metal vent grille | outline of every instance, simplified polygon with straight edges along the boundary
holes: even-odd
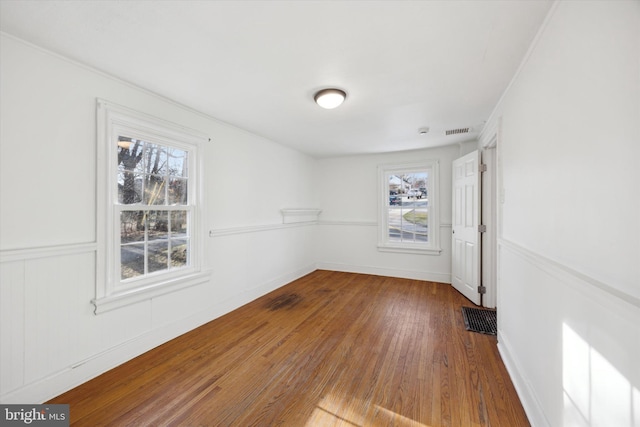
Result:
[[[497,312],[494,310],[480,309],[469,307],[462,307],[462,311],[466,329],[470,331],[493,335],[497,335]]]
[[[445,131],[445,135],[453,135],[458,134],[469,133],[470,129],[469,127],[465,128],[461,128],[448,130]]]

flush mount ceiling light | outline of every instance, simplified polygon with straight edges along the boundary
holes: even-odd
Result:
[[[339,89],[332,88],[328,88],[319,91],[315,94],[314,99],[317,104],[323,108],[328,109],[332,109],[337,107],[342,104],[346,97],[346,93]]]

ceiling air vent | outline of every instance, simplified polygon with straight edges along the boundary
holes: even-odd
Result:
[[[451,135],[460,134],[469,133],[470,129],[469,127],[465,128],[461,128],[448,130],[445,131],[445,135],[447,136]]]

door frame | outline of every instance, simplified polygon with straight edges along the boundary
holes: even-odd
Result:
[[[486,232],[482,233],[481,238],[481,284],[486,287],[486,292],[483,296],[482,301],[482,305],[487,308],[497,308],[497,219],[498,199],[497,195],[498,167],[497,138],[495,134],[488,143],[481,148],[481,162],[486,165],[486,171],[481,174],[481,221],[486,227]]]

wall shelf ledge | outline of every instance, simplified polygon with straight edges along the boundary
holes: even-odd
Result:
[[[317,222],[319,216],[322,211],[321,209],[313,208],[289,208],[285,209],[281,209],[281,212],[283,220],[283,224],[299,223],[306,222]]]

